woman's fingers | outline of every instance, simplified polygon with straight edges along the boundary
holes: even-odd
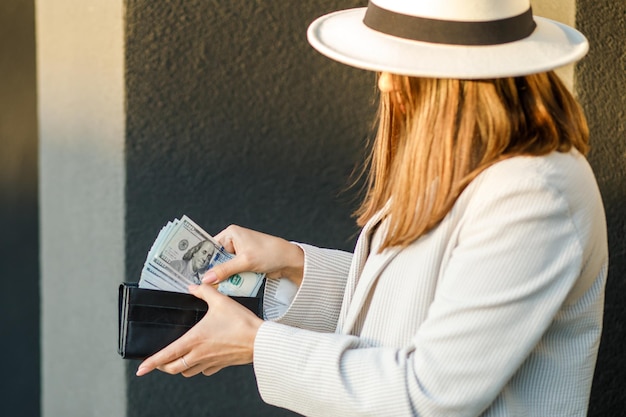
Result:
[[[196,375],[202,372],[207,368],[207,364],[196,363],[193,358],[193,353],[189,353],[186,355],[180,356],[180,357],[169,363],[161,365],[155,368],[163,372],[171,374],[177,374],[179,373],[186,377],[191,377]]]
[[[176,374],[185,372],[191,369],[189,364],[189,360],[183,355],[172,361],[172,362],[157,366],[156,370],[157,369],[163,372],[170,374]]]
[[[219,371],[224,368],[218,367],[211,367],[204,369],[202,372],[203,375],[208,376],[214,375],[215,373],[219,372]]]
[[[206,367],[206,365],[198,364],[196,365],[186,369],[179,373],[188,378],[194,376],[203,372],[203,371]]]
[[[183,360],[184,356],[187,352],[187,350],[183,350],[184,342],[181,343],[181,339],[178,339],[167,347],[148,358],[141,363],[136,373],[137,376],[142,376],[156,369],[160,370],[167,373],[174,374],[180,373],[188,368],[187,364]]]
[[[288,278],[299,286],[302,279],[304,266],[304,253],[299,246],[281,238],[234,225],[231,225],[215,236],[216,240],[224,246],[226,250],[236,255],[234,259],[226,263],[214,267],[204,274],[203,282],[212,285],[220,282],[235,274],[247,271],[265,273],[268,278]]]
[[[228,252],[235,253],[236,251],[235,243],[236,237],[242,229],[240,226],[231,225],[216,235],[215,234],[214,239],[218,241]]]
[[[217,289],[209,285],[189,285],[188,289],[191,294],[205,301],[209,305],[213,305],[213,302],[218,301],[217,298],[222,297],[227,297],[218,292]]]
[[[204,273],[202,280],[204,284],[214,285],[227,279],[231,276],[241,272],[251,270],[245,257],[243,256],[237,256],[232,259],[221,264],[216,265],[208,271]]]

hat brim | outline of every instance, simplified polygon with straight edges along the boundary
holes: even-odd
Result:
[[[536,16],[534,17],[537,27],[531,35],[521,40],[498,45],[478,46],[453,45],[430,43],[403,39],[376,31],[362,23],[367,8],[358,8],[336,12],[320,17],[310,25],[307,34],[310,44],[323,55],[345,64],[362,69],[414,76],[441,78],[479,79],[518,76],[548,71],[576,61],[583,57],[588,51],[588,41],[580,32],[568,26],[552,20]]]

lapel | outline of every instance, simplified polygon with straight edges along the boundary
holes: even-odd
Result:
[[[367,222],[358,238],[354,253],[354,257],[347,280],[341,313],[337,329],[337,333],[347,334],[351,331],[360,313],[367,298],[380,274],[385,267],[397,254],[402,248],[396,247],[387,249],[380,253],[370,253],[370,243],[373,232],[379,224],[383,215],[383,209]]]

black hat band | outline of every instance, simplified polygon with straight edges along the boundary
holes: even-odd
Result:
[[[536,26],[533,17],[531,8],[519,15],[504,19],[489,21],[452,21],[433,19],[406,15],[381,8],[370,1],[363,21],[365,25],[374,30],[401,38],[432,43],[459,45],[496,45],[516,41],[528,37],[534,30]]]

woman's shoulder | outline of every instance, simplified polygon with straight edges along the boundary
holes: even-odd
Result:
[[[474,179],[467,188],[477,192],[493,192],[498,189],[511,190],[517,187],[525,188],[529,187],[546,189],[563,195],[574,195],[582,193],[596,192],[597,184],[592,170],[585,157],[576,150],[571,150],[567,152],[553,152],[540,156],[516,156],[498,162],[486,169]]]
[[[594,174],[585,157],[576,150],[565,152],[554,152],[541,156],[517,156],[499,162],[486,169],[471,182],[459,198],[458,214],[489,212],[495,207],[510,207],[511,202],[515,201],[515,206],[536,207],[544,206],[547,211],[549,206],[567,213],[577,226],[583,229],[602,226],[604,219],[604,210],[601,197]]]

